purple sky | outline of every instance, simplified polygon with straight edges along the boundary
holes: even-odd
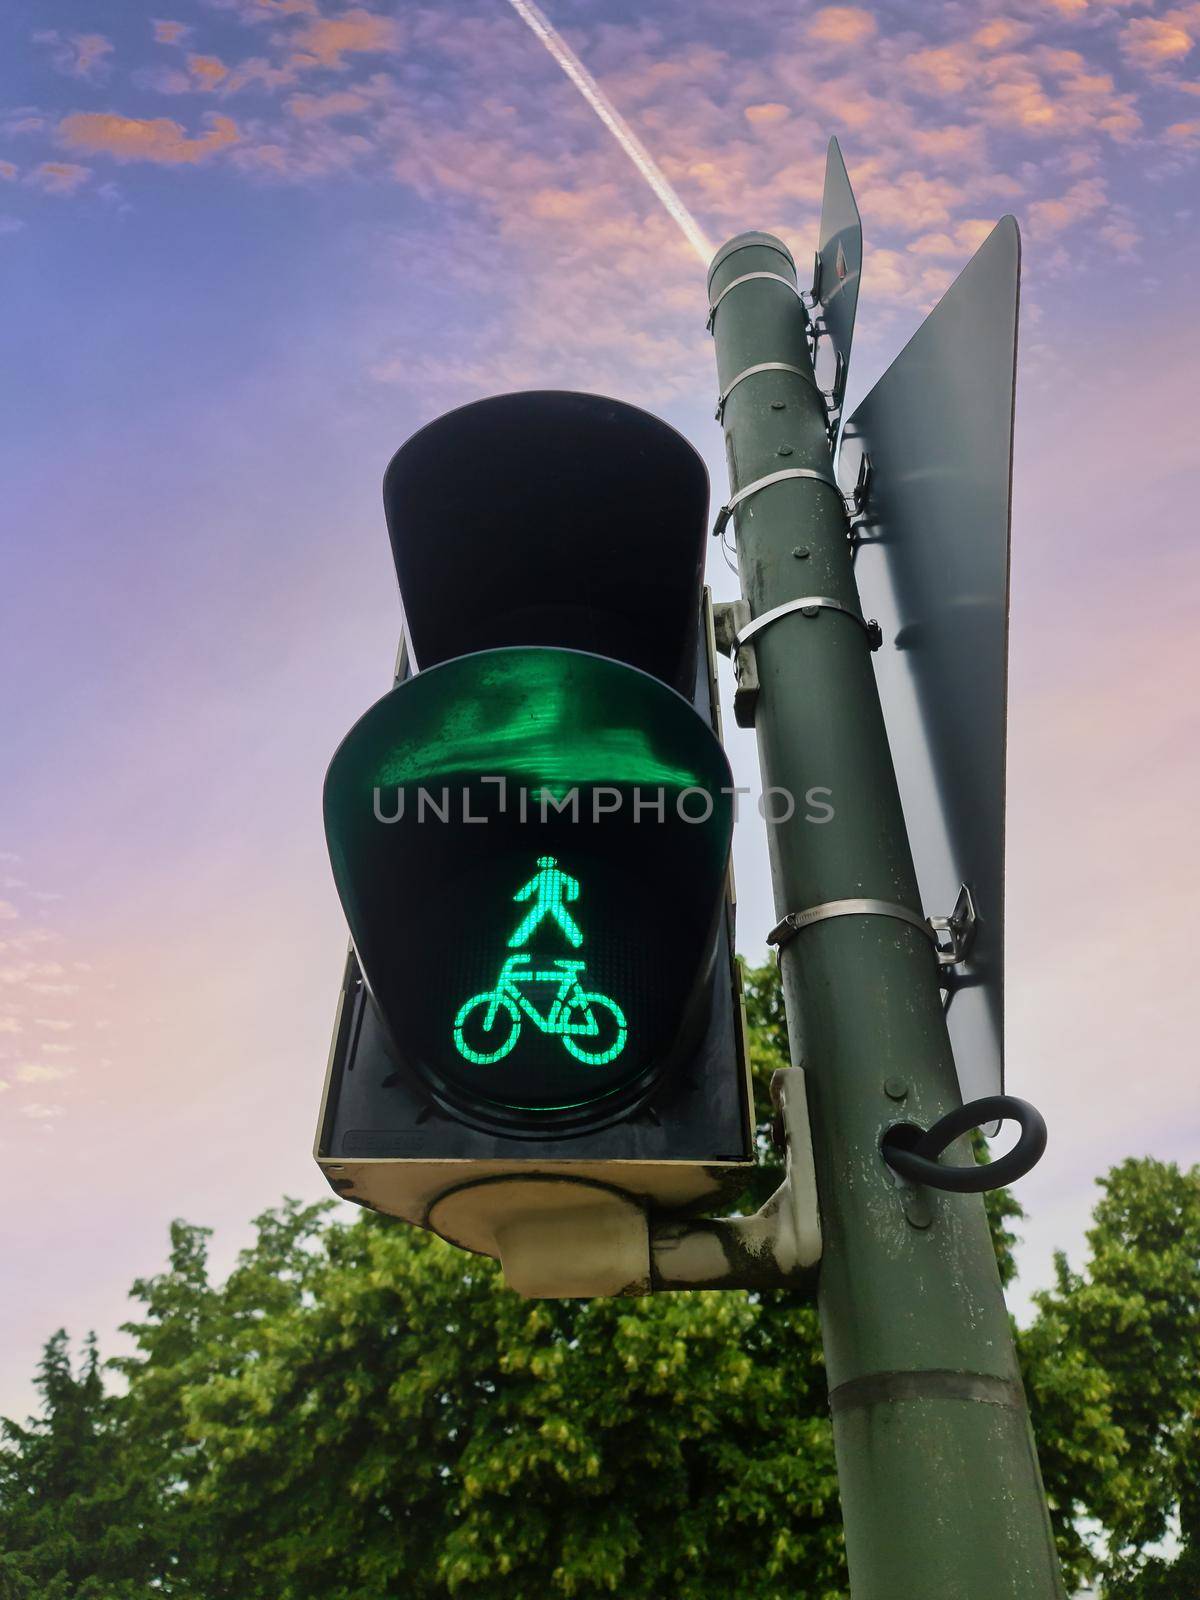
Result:
[[[320,780],[335,743],[387,682],[399,616],[378,492],[391,451],[427,418],[475,396],[525,386],[597,389],[661,411],[706,453],[716,493],[725,485],[701,263],[624,154],[505,0],[336,10],[312,0],[9,1],[0,24],[0,265],[5,289],[0,351],[10,403],[1,445],[5,508],[0,640],[4,774],[0,867],[0,1147],[5,1173],[0,1411],[23,1409],[40,1341],[60,1323],[111,1335],[132,1276],[159,1268],[171,1216],[215,1224],[221,1265],[247,1239],[246,1220],[282,1195],[323,1192],[309,1154],[345,938],[319,827]],[[821,8],[786,0],[662,0],[545,0],[548,11],[714,243],[748,226],[779,231],[803,261],[814,246],[826,138],[839,135],[864,216],[866,255],[851,408],[1003,212],[1017,214],[1026,241],[1015,510],[1009,848],[1009,1083],[1048,1114],[1053,1144],[1020,1193],[1029,1210],[1023,1292],[1045,1280],[1055,1244],[1077,1252],[1097,1173],[1127,1154],[1200,1157],[1190,928],[1197,898],[1197,458],[1200,7],[1078,0]],[[741,947],[756,959],[772,917],[762,832],[750,819],[737,837]],[[732,739],[740,783],[751,781],[752,744]]]

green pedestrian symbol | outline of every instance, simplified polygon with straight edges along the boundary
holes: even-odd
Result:
[[[553,923],[574,950],[584,945],[584,934],[567,906],[580,898],[580,882],[560,869],[554,857],[538,857],[536,874],[512,896],[516,903],[534,902],[507,943],[508,950],[522,952],[506,956],[494,988],[472,996],[459,1009],[453,1025],[454,1046],[466,1060],[484,1066],[505,1058],[517,1044],[524,1021],[532,1022],[539,1032],[558,1038],[566,1051],[584,1065],[601,1066],[615,1059],[624,1049],[629,1034],[624,1012],[614,998],[583,988],[586,961],[564,957],[535,955],[525,949],[534,933],[547,922]],[[546,996],[537,1002],[528,991]]]
[[[538,871],[513,897],[518,904],[536,896],[535,903],[508,941],[508,948],[517,949],[527,944],[532,934],[547,917],[554,920],[572,947],[577,948],[583,944],[583,933],[565,903],[577,901],[580,891],[579,881],[560,870],[554,857],[544,856],[537,859]]]

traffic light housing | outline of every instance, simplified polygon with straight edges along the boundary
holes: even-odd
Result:
[[[483,1179],[556,1177],[597,1182],[644,1208],[701,1206],[740,1182],[752,1157],[750,1104],[728,885],[733,784],[718,735],[711,630],[701,578],[707,519],[707,476],[698,455],[672,428],[636,408],[594,396],[549,392],[494,397],[429,424],[395,455],[384,480],[385,507],[407,623],[397,684],[353,726],[333,757],[325,783],[325,824],[334,876],[352,936],[318,1134],[317,1157],[333,1187],[346,1197],[428,1227],[440,1197]]]

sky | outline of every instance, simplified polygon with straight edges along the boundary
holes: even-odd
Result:
[[[249,1239],[248,1220],[284,1195],[322,1195],[311,1146],[346,938],[319,825],[323,769],[345,730],[388,685],[400,614],[378,489],[387,458],[418,426],[454,405],[511,388],[566,387],[607,393],[660,412],[704,452],[718,499],[726,486],[701,255],[508,0],[338,7],[323,0],[9,0],[0,23],[0,351],[6,399],[0,610],[0,1066],[0,1414],[24,1413],[39,1345],[55,1328],[96,1329],[111,1352],[132,1278],[161,1269],[172,1217],[212,1225],[218,1269]],[[1127,1155],[1200,1158],[1191,943],[1197,893],[1197,461],[1200,4],[1057,0],[820,6],[797,0],[546,0],[544,9],[713,244],[748,227],[777,231],[805,262],[815,245],[827,137],[840,140],[864,219],[865,261],[848,408],[868,390],[1002,213],[1017,215],[1025,242],[1014,510],[1008,850],[1008,1087],[1040,1105],[1052,1130],[1048,1156],[1018,1191],[1028,1210],[1016,1309],[1049,1277],[1055,1247],[1078,1260],[1097,1175]],[[736,838],[740,948],[756,960],[773,917],[762,828],[749,813]],[[738,782],[752,781],[753,739],[730,732]],[[709,567],[717,598],[734,593],[719,557]]]

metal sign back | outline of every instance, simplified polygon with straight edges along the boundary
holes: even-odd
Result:
[[[847,379],[861,274],[863,250],[861,219],[837,139],[829,139],[813,290],[813,298],[835,365],[829,383],[835,409],[841,405]],[[820,356],[821,338],[816,344]]]
[[[879,619],[885,641],[874,661],[925,911],[949,914],[964,883],[971,891],[978,920],[968,960],[949,969],[948,1021],[964,1100],[999,1092],[1003,1083],[1004,853],[1010,506],[1020,245],[1016,219],[1004,217],[846,425],[839,466],[842,485],[855,483],[864,450],[871,466],[856,566],[864,613]]]

